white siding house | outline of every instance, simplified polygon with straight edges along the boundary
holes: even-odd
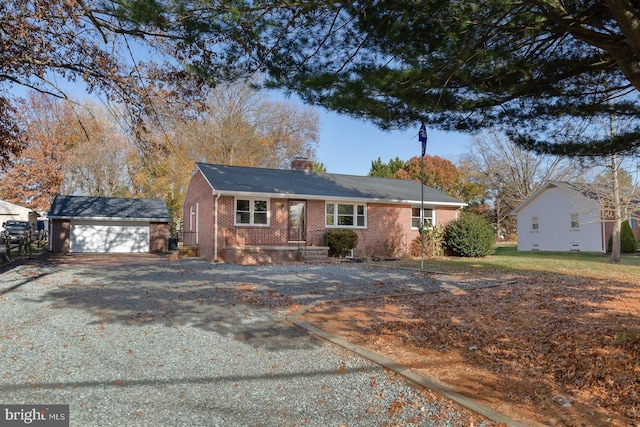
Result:
[[[561,182],[547,182],[512,212],[517,218],[518,251],[565,251],[606,252],[607,244],[605,229],[605,223],[602,219],[600,201],[589,192],[586,185]]]
[[[4,223],[10,220],[25,221],[29,222],[34,231],[37,227],[38,213],[31,209],[24,207],[15,204],[0,200],[0,231],[4,231]]]

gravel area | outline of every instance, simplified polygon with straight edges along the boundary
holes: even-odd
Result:
[[[141,256],[67,257],[31,260],[8,267],[0,275],[0,404],[69,404],[71,426],[368,426],[419,425],[450,426],[489,425],[446,400],[430,398],[410,384],[370,362],[316,337],[284,320],[292,306],[301,306],[323,298],[328,300],[472,285],[457,282],[445,276],[352,264],[242,267],[190,259],[171,261],[163,257]]]

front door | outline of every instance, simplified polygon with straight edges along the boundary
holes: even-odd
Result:
[[[305,234],[305,213],[306,203],[303,201],[289,201],[289,215],[288,238],[289,242],[302,242],[306,241]]]

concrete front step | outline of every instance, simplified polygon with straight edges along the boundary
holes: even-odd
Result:
[[[311,246],[278,246],[241,246],[231,247],[223,247],[223,258],[227,263],[234,264],[252,265],[259,264],[285,263],[288,261],[298,261],[314,263],[328,262],[330,259],[328,255],[329,247]],[[198,247],[194,246],[180,246],[177,251],[181,257],[198,257],[200,256]]]
[[[308,247],[306,248],[300,248],[300,255],[301,261],[306,262],[324,262],[329,261],[328,250],[327,248]]]

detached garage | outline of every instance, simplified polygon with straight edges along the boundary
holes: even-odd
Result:
[[[54,252],[93,253],[135,253],[166,252],[168,248],[169,228],[169,216],[165,201],[156,199],[142,199],[70,196],[57,195],[49,211],[50,229],[50,250]]]

